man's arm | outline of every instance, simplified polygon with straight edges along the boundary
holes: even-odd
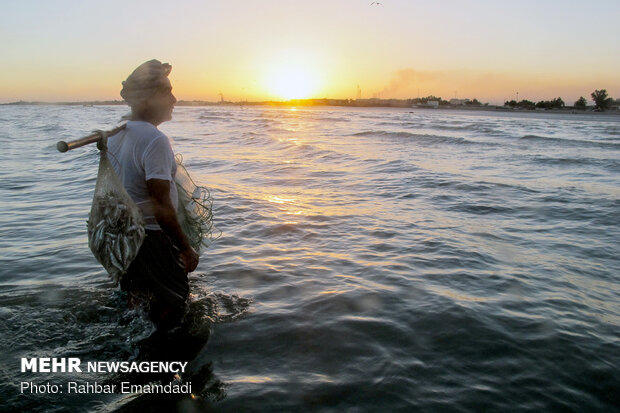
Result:
[[[170,196],[170,181],[159,179],[150,179],[146,181],[149,196],[153,206],[153,210],[156,221],[162,229],[171,239],[174,244],[180,251],[180,257],[184,264],[186,272],[191,272],[197,267],[199,259],[198,255],[191,246],[178,221]]]

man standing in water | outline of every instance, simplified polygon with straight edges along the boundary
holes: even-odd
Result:
[[[176,102],[168,76],[172,66],[155,60],[150,60],[137,67],[123,83],[121,95],[131,108],[131,116],[124,130],[108,139],[108,152],[113,165],[129,195],[141,210],[145,219],[146,237],[136,257],[121,280],[121,290],[128,292],[131,305],[146,304],[151,318],[158,328],[166,330],[176,326],[183,316],[189,289],[187,274],[197,267],[199,259],[198,254],[191,246],[177,219],[176,210],[178,201],[175,181],[176,163],[169,139],[156,126],[171,119],[173,107]]]

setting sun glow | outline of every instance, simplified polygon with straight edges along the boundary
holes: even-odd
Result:
[[[265,78],[265,86],[268,92],[276,98],[287,100],[296,99],[303,99],[315,97],[322,85],[322,80],[318,70],[314,69],[310,63],[306,62],[302,59],[289,57],[289,58],[276,62],[268,69]]]

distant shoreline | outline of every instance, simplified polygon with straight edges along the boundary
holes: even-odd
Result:
[[[175,106],[184,107],[210,107],[233,106],[243,107],[252,106],[299,107],[339,107],[411,109],[429,111],[456,111],[460,110],[469,111],[523,113],[585,114],[609,116],[620,116],[620,110],[595,111],[593,107],[589,107],[585,110],[575,109],[571,107],[567,107],[560,109],[521,109],[504,106],[484,104],[478,105],[449,105],[432,106],[421,104],[408,104],[406,100],[392,99],[304,99],[302,100],[249,102],[249,101],[234,102],[186,101],[182,100],[177,102]],[[0,103],[0,106],[83,106],[87,107],[96,106],[127,106],[126,102],[118,100],[111,101],[92,101],[58,102],[23,101],[4,103]]]

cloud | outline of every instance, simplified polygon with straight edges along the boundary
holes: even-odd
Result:
[[[417,87],[440,80],[445,76],[443,72],[437,71],[421,71],[410,68],[405,68],[394,72],[392,77],[389,83],[380,93],[381,96],[397,96],[403,93],[412,91]]]

